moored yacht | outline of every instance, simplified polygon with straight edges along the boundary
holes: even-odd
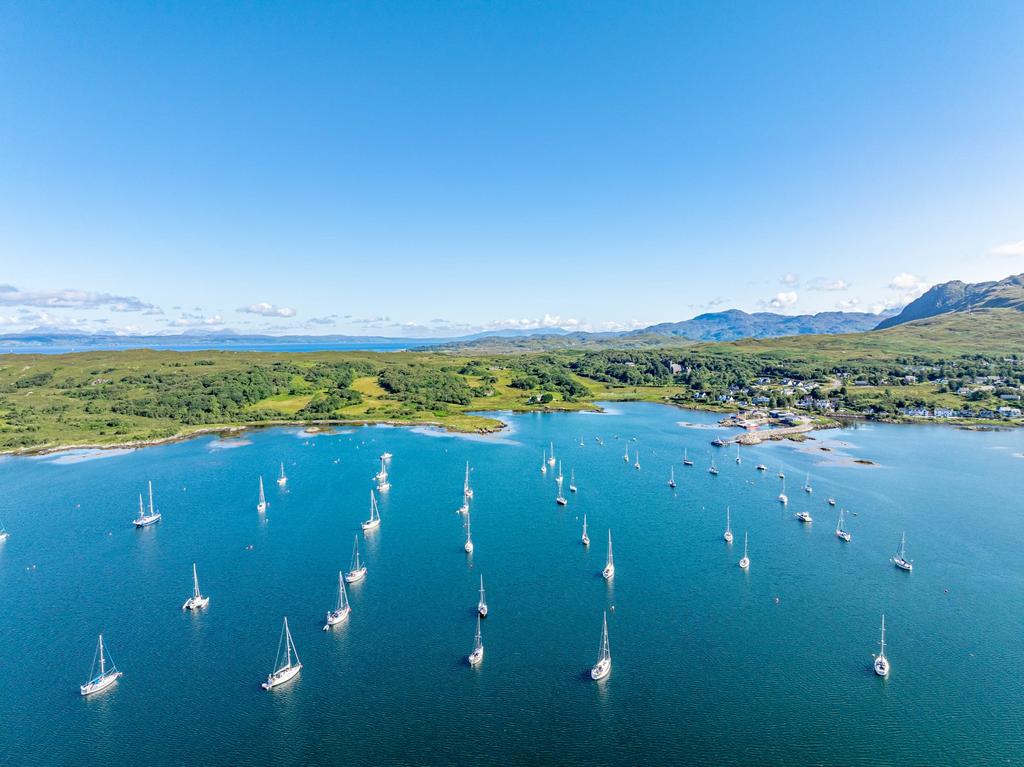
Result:
[[[150,480],[148,484],[149,500],[149,505],[148,514],[144,509],[142,495],[139,495],[139,515],[133,521],[135,528],[143,528],[154,524],[160,521],[162,517],[161,513],[155,510],[154,506],[153,497],[152,483]]]
[[[467,554],[471,554],[475,548],[471,536],[471,530],[470,513],[467,511],[465,524],[466,534],[466,540],[464,546],[464,550]]]
[[[780,493],[777,498],[778,501],[784,505],[788,505],[788,497],[785,492],[785,480],[783,476],[782,484],[782,488]]]
[[[907,559],[905,555],[905,533],[903,533],[898,551],[893,555],[892,560],[893,563],[896,567],[905,571],[912,571],[913,567],[912,561]]]
[[[809,474],[808,473],[805,480],[805,484],[803,487],[804,491],[809,494],[813,492],[813,488],[810,482]]]
[[[764,472],[767,470],[767,466],[763,464],[759,464],[756,466],[756,470],[760,472]]]
[[[581,544],[586,547],[590,545],[590,540],[587,531],[587,522],[586,515],[584,515],[583,523],[583,527],[581,539]]]
[[[884,614],[882,616],[881,629],[880,652],[875,658],[873,665],[875,673],[879,676],[884,677],[888,676],[890,669],[890,665],[885,652],[885,623]]]
[[[834,497],[829,497],[827,500],[829,506],[834,506],[836,505],[836,501]]]
[[[482,618],[487,617],[489,611],[485,596],[485,592],[482,574],[480,577],[480,585],[479,594],[480,596],[477,608],[478,615]]]
[[[287,483],[288,479],[286,475],[283,462],[281,462],[280,465],[279,475],[276,482],[279,487],[284,487]]]
[[[839,516],[835,533],[836,537],[846,542],[850,542],[852,537],[850,532],[845,529],[844,522],[844,517],[845,513],[843,509],[840,509]]]
[[[727,507],[727,522],[725,531],[723,537],[724,541],[730,544],[732,543],[734,539],[733,533],[731,530],[730,509],[731,508]]]
[[[547,461],[548,465],[553,467],[556,461],[554,448],[553,447],[553,441],[550,445],[550,450]]]
[[[107,651],[104,644],[102,634],[100,634],[90,673],[90,680],[79,687],[82,696],[88,696],[103,691],[115,683],[122,675]],[[107,662],[109,657],[109,667]]]
[[[598,658],[591,670],[591,677],[594,681],[598,681],[608,677],[611,671],[612,663],[607,625],[607,612],[604,613],[602,635]]]
[[[196,563],[193,563],[193,594],[185,602],[182,607],[183,610],[196,610],[206,608],[210,601],[209,597],[201,594],[198,582]]]
[[[339,570],[338,577],[338,596],[335,608],[327,613],[323,630],[325,631],[347,619],[350,615],[351,609],[345,588],[343,573]]]
[[[749,568],[750,561],[748,555],[748,535],[745,531],[744,542],[744,550],[743,557],[739,561],[739,567],[745,570]]]
[[[694,464],[693,460],[688,458],[688,454],[686,449],[684,447],[684,454],[682,462],[684,466],[693,466]]]
[[[370,515],[369,519],[361,523],[362,531],[367,532],[379,528],[381,520],[378,507],[375,496],[372,490],[370,492]]]
[[[468,500],[472,500],[474,492],[470,483],[470,466],[467,460],[466,465],[463,495]]]
[[[612,541],[611,533],[609,528],[608,535],[608,544],[606,565],[602,572],[602,576],[605,580],[609,580],[615,575],[615,568],[613,560]]]
[[[674,477],[674,467],[670,467],[670,476],[668,482],[668,486],[673,489],[676,488],[677,484]]]
[[[258,502],[256,508],[259,513],[264,513],[269,505],[266,500],[262,475],[259,478],[259,489]]]
[[[804,510],[799,512],[795,515],[798,520],[803,523],[811,523],[813,520],[811,515],[808,511]]]
[[[574,469],[571,469],[570,479],[569,484],[569,491],[572,493],[576,493],[578,489],[575,483],[574,474]]]
[[[301,670],[302,666],[293,642],[288,625],[286,616],[284,620],[274,669],[261,685],[266,690],[270,690],[275,687],[285,684],[295,678]],[[282,644],[285,652],[282,657]]]
[[[708,469],[708,473],[716,477],[719,473],[719,469],[716,466],[713,455]]]
[[[481,619],[478,614],[477,626],[473,649],[467,658],[468,662],[471,666],[476,666],[482,662],[484,655],[484,647],[482,642],[481,627]]]
[[[358,534],[355,538],[352,562],[349,572],[344,576],[346,582],[350,583],[355,583],[364,579],[367,573],[366,565],[361,562],[358,544]]]

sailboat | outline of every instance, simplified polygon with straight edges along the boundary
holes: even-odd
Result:
[[[259,513],[264,513],[269,505],[266,500],[262,476],[259,476],[259,491],[258,502],[256,508]]]
[[[484,655],[484,647],[482,642],[481,627],[481,619],[478,614],[477,626],[473,650],[469,655],[467,659],[471,666],[475,666],[482,662]]]
[[[743,556],[739,561],[739,567],[745,570],[749,568],[750,561],[748,555],[748,535],[745,531],[744,540],[744,552]]]
[[[615,575],[615,568],[613,560],[612,543],[612,539],[610,529],[608,530],[608,545],[606,565],[602,571],[602,575],[605,580],[609,580]]]
[[[782,485],[782,489],[780,493],[777,498],[778,501],[784,505],[788,505],[788,497],[785,492],[785,480],[783,476]]]
[[[90,680],[79,687],[82,696],[86,696],[101,692],[115,683],[123,674],[117,669],[116,665],[106,649],[103,640],[102,634],[100,634],[90,673]],[[109,667],[107,662],[109,658]]]
[[[482,575],[480,576],[480,587],[479,591],[480,597],[477,608],[478,613],[481,618],[487,617],[488,613],[488,606],[486,601]]]
[[[381,520],[378,507],[375,496],[372,490],[370,492],[370,516],[368,520],[361,523],[362,530],[365,532],[371,531],[379,528]]]
[[[591,678],[596,681],[602,680],[610,675],[612,664],[607,625],[607,612],[604,613],[602,635],[598,658],[591,670]]]
[[[326,614],[326,620],[323,630],[326,631],[345,620],[349,617],[351,610],[344,584],[343,572],[339,571],[338,576],[338,597],[336,605],[334,609]]]
[[[471,538],[470,515],[467,511],[465,526],[466,530],[466,541],[464,545],[464,549],[467,554],[471,554],[475,548]]]
[[[558,461],[558,473],[555,478],[557,483],[561,485],[564,480],[564,476],[563,474],[561,461]]]
[[[571,469],[570,479],[569,486],[569,491],[572,493],[576,493],[578,488],[575,483],[574,474],[574,469]]]
[[[587,522],[586,515],[584,515],[583,526],[581,541],[582,545],[586,547],[590,545],[590,540],[587,531]]]
[[[159,522],[162,516],[160,512],[155,511],[153,500],[152,482],[148,482],[149,500],[149,508],[148,515],[144,510],[142,496],[139,496],[139,516],[132,522],[136,528],[143,528]]]
[[[673,489],[676,488],[677,484],[674,478],[674,467],[670,467],[670,477],[668,481],[668,486]]]
[[[730,544],[733,542],[734,538],[733,534],[731,530],[730,509],[731,508],[727,507],[727,523],[725,531],[723,535],[723,539]]]
[[[543,453],[541,468],[541,473],[546,475],[547,469],[547,453],[546,448]]]
[[[9,537],[9,532],[5,528],[1,520],[0,523],[0,543],[5,542]]]
[[[295,679],[302,667],[288,625],[287,617],[285,616],[275,663],[275,669],[261,685],[266,691]],[[283,643],[285,654],[283,659],[281,653]]]
[[[639,447],[637,447],[635,451],[635,457],[634,468],[638,470],[641,468],[640,460]]]
[[[287,484],[287,478],[284,467],[283,462],[281,462],[280,467],[279,476],[276,481],[278,486],[283,487]]]
[[[883,613],[882,617],[881,628],[880,653],[875,658],[873,665],[876,674],[883,677],[887,677],[890,670],[890,665],[885,652],[885,622]]]
[[[839,516],[835,533],[836,537],[846,542],[850,542],[852,536],[844,527],[844,519],[845,511],[840,508]]]
[[[905,533],[903,533],[898,551],[893,555],[892,560],[893,563],[896,567],[906,571],[912,571],[913,567],[912,561],[906,559],[905,554]]]
[[[390,461],[393,457],[392,453],[385,451],[385,452],[381,454],[380,458],[384,461]]]
[[[813,492],[813,488],[810,482],[809,475],[808,473],[805,480],[805,484],[803,488],[805,492],[809,494]]]
[[[548,457],[547,462],[550,466],[554,466],[556,461],[554,448],[553,447],[553,443],[550,443],[550,451]]]
[[[473,490],[470,484],[470,468],[469,463],[467,460],[464,482],[463,496],[468,500],[473,498]]]
[[[739,443],[736,443],[736,452],[735,463],[738,465],[742,463],[742,459],[741,459],[739,447]]]
[[[358,545],[358,534],[355,538],[353,557],[350,570],[344,577],[346,582],[351,584],[362,580],[365,578],[367,571],[365,564],[361,562]]]
[[[629,446],[627,442],[625,449],[625,451],[623,457],[624,462],[629,463],[629,451],[628,453]]]
[[[559,467],[558,474],[555,479],[558,486],[558,489],[555,500],[558,505],[562,506],[567,505],[567,500],[562,493],[562,487],[564,479],[562,472],[561,462],[559,462]]]
[[[580,436],[579,445],[580,447],[584,447],[585,445],[583,436],[582,435]]]
[[[714,476],[718,476],[719,472],[714,460],[714,458],[712,455],[710,465],[708,469],[708,473]]]
[[[197,573],[196,564],[193,562],[193,594],[185,602],[182,607],[183,610],[196,610],[204,608],[208,606],[210,598],[202,595],[199,587]]]
[[[688,454],[686,449],[684,447],[684,456],[682,462],[684,466],[693,466],[694,462],[688,458]]]
[[[385,492],[390,489],[391,486],[388,477],[388,473],[385,464],[385,460],[381,457],[380,470],[375,476],[376,481],[377,479],[377,488],[378,492]]]

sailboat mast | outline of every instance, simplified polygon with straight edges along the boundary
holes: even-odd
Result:
[[[613,559],[612,540],[610,529],[609,528],[608,539],[608,549],[607,564],[610,565],[613,563]]]
[[[150,480],[148,484],[149,498],[149,510],[151,517],[154,512],[153,497],[152,483]]]
[[[196,565],[194,562],[193,567],[194,593],[194,597],[198,598],[200,595],[200,591],[198,583],[197,570]]]
[[[100,677],[103,677],[105,673],[105,653],[103,643],[102,635],[100,633],[98,643],[99,654],[100,670]]]

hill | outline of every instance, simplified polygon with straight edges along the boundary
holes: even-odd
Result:
[[[898,315],[885,319],[876,326],[879,330],[939,315],[957,312],[967,312],[984,309],[1009,308],[1024,312],[1024,274],[1007,277],[1003,280],[970,284],[958,280],[935,285],[917,299],[907,305]]]
[[[697,341],[727,341],[745,338],[766,338],[810,334],[831,334],[852,333],[871,330],[878,324],[879,315],[859,312],[823,312],[811,315],[785,315],[767,312],[749,313],[736,309],[719,312],[702,314],[685,321],[653,325],[637,333],[682,337]]]

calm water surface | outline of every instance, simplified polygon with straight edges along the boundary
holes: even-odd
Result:
[[[706,472],[717,430],[714,416],[649,405],[614,405],[608,414],[506,415],[510,432],[494,438],[462,438],[413,429],[365,428],[309,437],[292,428],[255,432],[231,442],[208,437],[134,452],[1,460],[0,516],[13,536],[0,547],[0,625],[5,683],[0,690],[0,759],[5,764],[71,765],[456,764],[1001,764],[1024,760],[1024,716],[1019,698],[1024,670],[1024,435],[1018,432],[974,433],[939,427],[871,426],[819,434],[814,442],[746,448],[737,466],[733,447],[714,451],[721,475]],[[360,542],[370,573],[351,593],[350,623],[328,634],[320,630],[368,503],[377,455],[392,451],[392,490],[381,500],[382,528]],[[268,694],[258,686],[272,668],[282,617],[287,614],[304,668],[297,682]],[[124,676],[114,689],[87,700],[79,695],[101,630]],[[555,506],[553,473],[540,474],[541,450],[551,442],[580,487],[565,509]],[[475,555],[466,557],[458,508],[465,460],[473,464]],[[491,613],[484,623],[485,661],[469,669],[479,574],[484,574]],[[588,681],[606,609],[615,668],[606,684]],[[163,523],[138,532],[130,524],[146,480],[152,478]],[[892,675],[886,682],[870,671],[882,611],[886,614]],[[183,613],[193,560],[212,605],[201,615]],[[916,570],[906,575],[887,562],[904,529]],[[851,512],[852,544],[838,542],[830,494]],[[601,579],[607,528],[613,529],[617,571],[611,586]],[[271,504],[264,521],[255,511],[257,477],[264,475]],[[750,532],[750,571],[737,568],[744,530]],[[777,504],[780,467],[788,474],[789,509]],[[640,451],[641,471],[621,460],[626,441]],[[587,513],[593,544],[588,551],[579,544],[581,515]],[[728,504],[738,545],[721,541]],[[272,483],[282,459],[290,478],[286,492]],[[810,527],[793,520],[801,508],[814,514]],[[665,485],[673,461],[679,488]],[[680,466],[684,446],[697,465]],[[815,492],[800,490],[808,472]]]

